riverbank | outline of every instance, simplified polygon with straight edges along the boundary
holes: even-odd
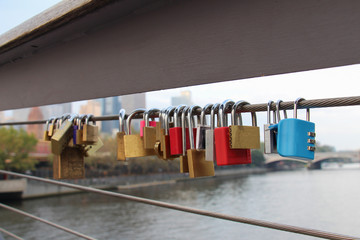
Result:
[[[175,184],[180,181],[203,181],[212,178],[197,178],[193,179],[188,177],[188,174],[174,173],[158,173],[160,174],[142,175],[118,176],[103,178],[84,179],[74,180],[64,180],[67,182],[85,186],[89,186],[100,189],[113,190],[132,189],[167,184]],[[37,181],[32,180],[28,180],[26,189],[22,195],[22,199],[29,199],[46,197],[78,193],[82,191]],[[240,168],[238,169],[225,169],[217,170],[215,178],[222,178],[220,179],[240,177],[251,174],[259,174],[267,172],[265,168]]]

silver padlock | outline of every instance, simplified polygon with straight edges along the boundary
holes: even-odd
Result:
[[[198,124],[196,134],[196,150],[205,149],[206,135],[206,130],[210,130],[210,126],[206,124],[206,113],[210,113],[213,104],[207,104],[202,110],[200,117],[200,124]]]
[[[216,159],[214,142],[214,138],[215,120],[215,114],[218,112],[220,105],[221,104],[217,103],[212,106],[210,116],[210,129],[206,130],[205,133],[205,160],[208,161],[215,161]],[[217,117],[217,121],[219,120]]]
[[[269,125],[270,126],[276,123],[276,118],[275,111],[273,117],[273,122],[271,122],[271,105],[273,102],[271,99],[268,103],[267,108],[267,124],[264,125],[264,153],[266,154],[277,153],[276,133],[275,133],[274,129],[269,129]]]

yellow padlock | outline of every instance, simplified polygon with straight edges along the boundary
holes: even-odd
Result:
[[[148,156],[155,155],[155,153],[154,149],[145,149],[144,146],[144,139],[139,135],[131,135],[131,121],[133,117],[143,114],[146,110],[147,109],[136,109],[129,115],[126,121],[127,130],[127,134],[124,137],[124,143],[125,157],[127,158],[131,158]]]

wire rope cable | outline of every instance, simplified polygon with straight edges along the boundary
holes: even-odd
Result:
[[[0,207],[4,208],[11,211],[15,212],[22,215],[44,223],[49,225],[67,232],[82,238],[90,240],[96,240],[96,239],[68,228],[57,224],[52,222],[36,216],[20,210],[9,206],[2,203],[0,203]]]
[[[24,240],[24,239],[6,230],[0,227],[0,232],[2,232],[8,235],[9,236],[10,236],[18,240]]]
[[[82,186],[74,184],[37,177],[23,174],[0,170],[0,173],[44,182],[77,189],[90,192],[119,198],[137,202],[170,209],[206,216],[235,222],[248,224],[262,227],[285,231],[300,234],[312,236],[322,238],[336,240],[341,240],[360,239],[360,238],[356,237],[347,236],[345,235],[318,230],[277,223],[267,221],[241,217],[223,214],[194,208],[168,203],[160,201],[143,198],[120,193],[107,191],[89,187]]]
[[[355,96],[351,97],[331,98],[321,99],[303,100],[297,104],[297,109],[312,108],[321,108],[334,107],[353,106],[360,105],[360,96]],[[241,112],[256,112],[267,111],[268,103],[264,103],[260,104],[251,104],[245,105],[241,108]],[[45,124],[47,120],[37,120],[35,121],[6,122],[0,123],[0,126],[23,125]],[[107,116],[94,116],[92,119],[95,121],[106,121],[119,120],[119,115],[109,115]],[[294,108],[294,101],[289,101],[285,102],[281,102],[279,110],[290,110]],[[276,103],[272,103],[270,106],[270,110],[275,111],[276,109]],[[134,116],[134,119],[139,119],[143,117],[141,113],[140,115]],[[197,111],[193,111],[198,115],[201,115],[201,110]],[[157,113],[150,117],[158,117]],[[210,114],[210,110],[206,112],[207,115]]]

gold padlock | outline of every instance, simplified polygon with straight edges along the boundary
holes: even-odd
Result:
[[[84,153],[82,148],[77,146],[73,147],[66,146],[60,155],[54,155],[53,164],[53,179],[77,179],[84,178],[85,176]]]
[[[121,109],[119,113],[119,132],[118,132],[116,137],[117,141],[117,160],[124,161],[126,160],[125,153],[124,137],[125,135],[125,110],[123,109]]]
[[[51,136],[49,136],[49,128],[50,122],[51,122],[56,118],[52,117],[46,121],[45,130],[44,129],[43,140],[45,141],[49,141],[51,140]]]
[[[150,126],[149,120],[150,116],[150,115],[159,114],[160,109],[153,108],[151,109],[150,109],[144,113],[144,117],[145,125],[143,129],[144,147],[146,149],[154,149],[154,148],[156,141],[156,127]]]
[[[51,139],[51,152],[57,155],[60,155],[64,149],[68,144],[70,140],[73,136],[73,122],[74,118],[78,115],[66,115],[63,120],[60,121],[60,128],[56,130],[54,134]]]
[[[240,111],[242,106],[249,104],[248,102],[244,101],[239,101],[233,105],[231,114],[232,118],[232,124],[229,128],[229,133],[230,149],[260,149],[260,132],[259,127],[257,127],[256,113],[251,111],[252,121],[252,126],[243,126],[241,115],[241,111],[237,116],[237,112]]]
[[[61,118],[57,117],[58,118],[54,118],[49,126],[48,131],[48,136],[51,137],[52,137],[55,132],[57,128],[58,122]]]
[[[129,115],[126,121],[127,129],[127,133],[124,137],[124,141],[125,157],[128,158],[142,157],[145,156],[155,155],[155,153],[154,149],[145,149],[144,146],[144,139],[139,135],[131,135],[131,121],[134,116],[142,114],[147,110],[143,109],[136,109]]]
[[[189,110],[187,118],[189,127],[189,129],[190,149],[187,150],[188,159],[189,175],[192,178],[202,177],[209,176],[214,176],[215,174],[214,165],[213,161],[206,161],[205,158],[205,151],[204,149],[198,150],[195,149],[194,138],[192,129],[194,128],[194,121],[193,116],[194,112],[198,110],[199,108],[201,111],[201,107],[197,106],[191,106]]]
[[[99,132],[98,128],[99,127],[95,125],[96,123],[93,119],[92,121],[94,125],[89,124],[89,122],[94,116],[90,114],[88,115],[87,115],[85,119],[85,123],[83,126],[83,136],[82,140],[88,144],[94,144],[98,139]]]
[[[76,118],[76,124],[77,128],[75,132],[75,139],[76,145],[83,145],[87,143],[83,141],[83,121],[84,123],[87,116],[88,115],[81,115]]]

